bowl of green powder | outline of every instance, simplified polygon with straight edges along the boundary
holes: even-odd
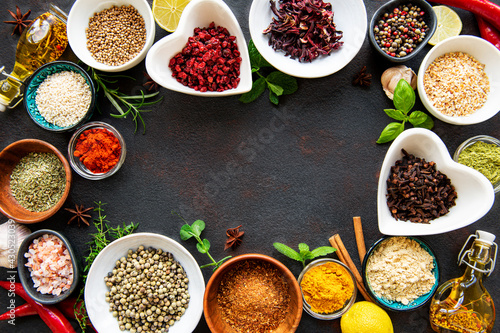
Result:
[[[491,136],[483,135],[479,135],[470,138],[462,143],[456,150],[454,154],[453,159],[457,162],[473,168],[483,174],[492,184],[495,193],[500,192],[500,140]]]
[[[62,153],[52,145],[42,140],[30,139],[25,139],[14,142],[3,149],[0,153],[0,199],[0,212],[7,217],[21,223],[29,224],[44,221],[53,215],[61,208],[69,194],[72,177],[70,165]]]

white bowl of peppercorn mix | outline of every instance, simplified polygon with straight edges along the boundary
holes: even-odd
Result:
[[[369,39],[372,45],[379,54],[392,62],[405,62],[417,55],[426,45],[434,33],[437,26],[437,18],[435,13],[430,4],[423,0],[394,0],[386,3],[379,8],[374,14],[371,20],[368,28],[369,34]]]
[[[90,268],[85,285],[85,302],[90,321],[97,332],[116,333],[122,332],[122,328],[130,332],[138,332],[139,326],[144,333],[168,328],[169,333],[190,333],[196,328],[203,312],[203,298],[205,283],[198,264],[191,254],[179,243],[163,235],[151,233],[135,233],[112,242],[101,251]]]
[[[252,40],[260,54],[274,67],[282,72],[295,77],[310,78],[325,77],[341,70],[355,57],[365,40],[367,24],[367,18],[366,9],[362,0],[341,1],[323,0],[321,9],[316,8],[303,1],[294,1],[289,3],[293,8],[288,8],[279,15],[285,19],[279,21],[285,28],[292,20],[303,26],[310,28],[312,36],[305,35],[301,40],[315,40],[315,46],[310,42],[295,41],[306,49],[302,52],[297,48],[290,49],[287,45],[286,51],[278,47],[276,51],[271,44],[277,45],[290,44],[285,42],[285,38],[279,37],[275,38],[272,33],[264,33],[278,16],[274,14],[269,0],[253,0],[249,15],[249,28]],[[294,27],[289,31],[284,28],[273,28],[286,33],[287,38],[295,38],[298,27]],[[319,26],[328,27],[328,38],[323,38],[324,34]],[[277,10],[282,1],[274,0]],[[313,20],[312,15],[305,15],[309,10],[315,14]],[[328,18],[323,17],[323,12],[328,13]],[[293,52],[294,60],[287,54]],[[294,12],[303,12],[300,16]],[[316,54],[317,49],[323,50]]]
[[[385,235],[405,236],[428,235],[444,233],[464,227],[473,223],[485,215],[490,209],[495,199],[493,188],[489,180],[478,171],[453,161],[444,142],[432,131],[420,128],[407,129],[397,137],[388,149],[381,168],[378,184],[377,205],[379,231]],[[407,163],[413,167],[404,167]]]
[[[495,116],[500,110],[500,59],[500,51],[487,41],[475,36],[461,35],[444,40],[433,47],[424,58],[418,71],[417,86],[420,99],[425,108],[434,116],[444,122],[456,125],[469,125],[483,122]]]
[[[68,16],[67,25],[68,42],[76,56],[87,65],[96,69],[107,72],[121,72],[136,66],[144,59],[155,38],[155,23],[150,6],[146,0],[111,0],[107,1],[97,0],[77,0],[73,5]]]
[[[152,46],[146,58],[146,69],[151,78],[160,85],[171,90],[191,95],[207,97],[219,97],[240,94],[250,91],[252,84],[252,75],[247,44],[239,23],[229,7],[223,1],[215,0],[191,0],[184,10],[175,32],[162,38]]]

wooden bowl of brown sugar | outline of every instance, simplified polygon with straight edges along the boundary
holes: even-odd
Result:
[[[56,213],[63,205],[69,193],[72,177],[70,165],[62,153],[52,145],[44,141],[35,139],[24,139],[11,144],[0,152],[0,201],[0,212],[6,216],[20,223],[30,224],[44,221]]]
[[[204,296],[204,316],[212,333],[225,333],[247,331],[284,333],[295,332],[299,324],[302,314],[303,301],[299,285],[293,274],[279,261],[269,256],[258,254],[245,254],[234,257],[226,262],[214,272],[207,285]]]

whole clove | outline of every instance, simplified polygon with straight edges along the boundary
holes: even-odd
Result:
[[[285,51],[285,56],[289,56],[293,59],[298,59],[299,62],[310,62],[321,55],[328,55],[334,50],[339,48],[344,44],[340,41],[344,32],[336,30],[336,26],[333,20],[334,12],[333,14],[331,3],[326,3],[321,0],[280,0],[279,10],[274,0],[270,0],[271,9],[276,17],[273,17],[270,25],[264,30],[263,34],[270,34],[269,44],[276,51],[281,50]]]
[[[428,162],[422,158],[416,157],[402,149],[403,155],[402,159],[396,161],[394,166],[391,166],[390,175],[387,181],[387,204],[392,216],[397,220],[408,221],[415,223],[430,223],[430,221],[448,213],[450,208],[455,206],[457,194],[449,178],[444,174],[437,170],[435,163],[432,161]]]

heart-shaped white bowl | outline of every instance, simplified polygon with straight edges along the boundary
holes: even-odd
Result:
[[[192,95],[208,97],[219,97],[240,94],[250,91],[252,84],[252,76],[247,44],[240,26],[236,18],[229,7],[222,0],[191,0],[183,11],[179,24],[175,32],[163,38],[154,44],[149,51],[146,57],[146,69],[151,78],[160,85],[168,89],[179,92]],[[221,26],[228,29],[231,35],[236,37],[236,41],[242,60],[240,71],[240,81],[237,87],[220,92],[200,92],[181,84],[172,76],[172,72],[169,66],[170,59],[180,52],[187,42],[189,37],[193,36],[193,30],[198,27],[208,27],[211,22],[214,22],[216,26]]]
[[[362,0],[345,0],[341,1],[323,0],[332,4],[332,9],[334,13],[334,22],[336,25],[336,29],[343,32],[343,37],[339,40],[345,42],[338,50],[334,50],[329,56],[321,56],[309,62],[300,62],[285,55],[284,51],[275,51],[269,44],[269,35],[262,34],[272,21],[273,15],[270,6],[270,0],[253,0],[249,16],[249,26],[251,37],[256,47],[260,53],[272,66],[281,71],[292,76],[304,78],[317,78],[330,75],[340,70],[348,64],[356,55],[360,49],[365,39],[367,28],[367,16],[365,7]]]
[[[464,227],[478,220],[489,211],[495,199],[493,187],[487,178],[478,171],[453,161],[443,141],[432,131],[421,128],[414,128],[403,131],[394,141],[389,148],[381,168],[378,185],[377,207],[378,211],[378,223],[380,232],[387,235],[404,236],[430,235],[444,233]],[[397,220],[393,218],[388,207],[386,198],[387,190],[386,182],[390,174],[390,170],[397,160],[401,159],[403,155],[401,149],[405,149],[408,153],[424,159],[429,162],[434,161],[438,170],[449,178],[457,193],[456,205],[450,208],[448,213],[432,221],[428,224]]]

